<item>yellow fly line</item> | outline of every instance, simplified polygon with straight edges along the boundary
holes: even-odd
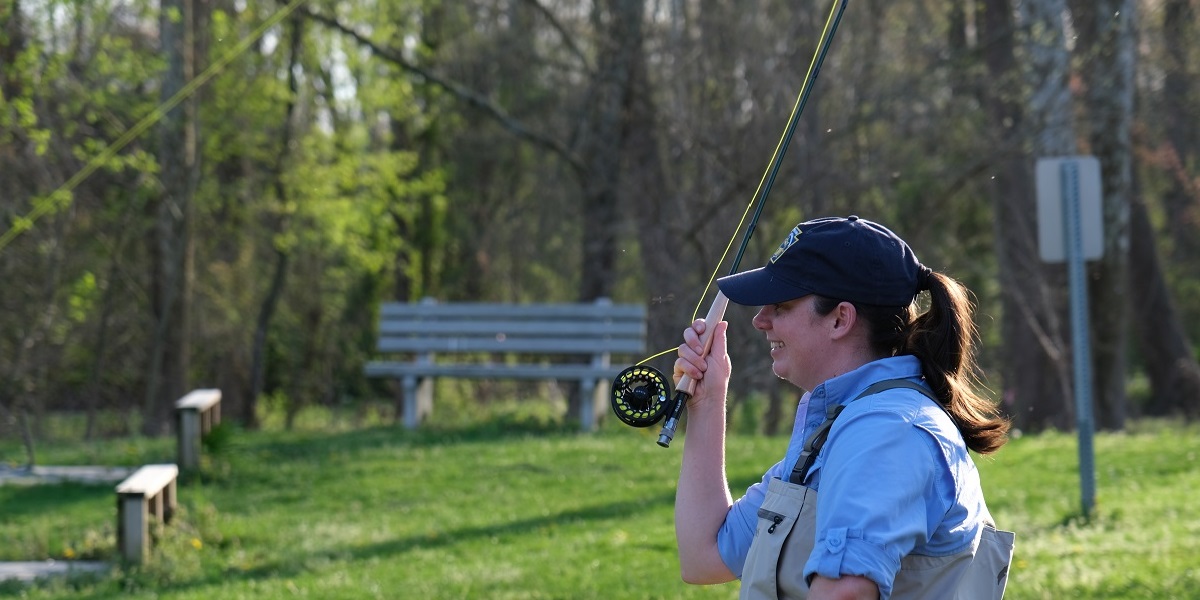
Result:
[[[808,91],[812,87],[813,79],[821,61],[823,49],[827,47],[831,35],[836,25],[839,6],[844,6],[846,0],[836,0],[831,4],[831,9],[819,38],[809,66],[787,123],[756,189],[743,212],[735,229],[707,281],[694,310],[691,320],[693,322],[698,318],[709,291],[713,285],[737,238],[737,233],[741,231],[773,169],[780,159],[780,155],[785,149],[789,139],[792,127],[803,107]],[[640,365],[659,357],[676,351],[678,348],[671,348],[646,357],[635,364]]]
[[[260,25],[248,36],[170,98],[159,105],[149,114],[129,129],[119,138],[91,160],[77,173],[50,194],[33,200],[33,209],[25,216],[15,217],[11,226],[0,238],[0,252],[21,233],[32,228],[36,220],[70,204],[73,200],[71,195],[74,189],[89,177],[100,167],[156,123],[167,113],[215,76],[259,39],[265,32],[288,16],[306,0],[293,0]]]

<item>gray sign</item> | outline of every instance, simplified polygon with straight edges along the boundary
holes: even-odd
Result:
[[[1065,262],[1066,258],[1066,245],[1064,217],[1064,167],[1069,168],[1073,166],[1077,173],[1079,212],[1079,224],[1082,243],[1082,259],[1087,260],[1099,259],[1103,254],[1103,234],[1102,191],[1099,160],[1093,156],[1067,156],[1038,159],[1036,167],[1037,216],[1039,251],[1042,260],[1049,263]],[[1072,181],[1066,181],[1068,190]]]

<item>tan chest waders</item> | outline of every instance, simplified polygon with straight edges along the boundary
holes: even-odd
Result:
[[[740,597],[744,600],[806,599],[809,588],[802,571],[815,545],[817,492],[803,485],[808,472],[827,437],[830,427],[844,406],[832,406],[827,409],[827,419],[807,440],[788,481],[772,479],[758,514],[758,526],[743,569]],[[998,530],[990,523],[986,523],[977,541],[959,554],[937,557],[911,554],[903,558],[893,584],[891,597],[897,599],[918,598],[968,600],[998,600],[1003,597],[1012,556],[1015,536],[1012,532]],[[871,386],[854,400],[898,386],[915,389],[938,402],[926,389],[908,380],[884,380]]]

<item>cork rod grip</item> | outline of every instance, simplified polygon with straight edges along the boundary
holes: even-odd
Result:
[[[669,446],[672,441],[686,405],[687,399],[691,397],[695,390],[696,382],[684,374],[678,381],[672,405],[659,436],[658,445],[665,448]],[[705,319],[706,327],[700,338],[703,348],[702,355],[706,357],[711,347],[712,337],[718,323],[722,320],[729,301],[719,290]]]
[[[705,318],[706,327],[704,332],[700,337],[703,347],[702,355],[707,356],[711,347],[713,334],[718,323],[723,319],[729,300],[722,292],[718,291],[716,297]],[[685,374],[681,377],[676,386],[677,391],[681,391],[691,396],[695,390],[696,382]]]

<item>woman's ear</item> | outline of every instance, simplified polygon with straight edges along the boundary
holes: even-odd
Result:
[[[857,311],[854,305],[849,302],[844,301],[839,303],[829,316],[832,317],[831,328],[831,339],[839,339],[848,335],[853,328],[857,321]]]

